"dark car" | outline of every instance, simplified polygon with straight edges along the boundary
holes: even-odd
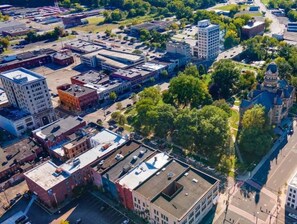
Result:
[[[28,217],[26,215],[22,215],[22,216],[18,218],[15,222],[15,224],[27,223],[26,222],[28,221]]]
[[[291,135],[293,135],[294,131],[292,127],[291,129],[288,130],[288,134]]]

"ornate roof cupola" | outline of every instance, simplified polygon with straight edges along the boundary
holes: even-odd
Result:
[[[279,77],[278,76],[278,69],[277,65],[273,62],[269,64],[266,70],[266,73],[265,73],[263,85],[264,89],[269,90],[267,91],[275,92],[277,89]]]

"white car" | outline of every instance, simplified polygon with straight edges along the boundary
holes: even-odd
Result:
[[[292,213],[289,213],[288,216],[297,220],[297,215]]]

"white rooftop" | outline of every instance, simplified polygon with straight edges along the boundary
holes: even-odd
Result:
[[[297,188],[297,172],[295,175],[291,180],[289,184],[291,186]]]
[[[122,178],[119,182],[119,184],[131,190],[132,190],[158,171],[161,168],[169,162],[170,160],[169,156],[163,153],[159,153],[147,161],[141,163],[134,169],[129,173]]]
[[[99,158],[110,152],[127,141],[119,135],[115,133],[108,130],[103,130],[103,131],[94,136],[98,144],[97,146],[82,154],[77,157],[70,160],[58,167],[53,162],[49,161],[38,166],[32,169],[25,173],[25,177],[26,176],[41,187],[46,190],[50,189],[70,176],[71,174],[84,167],[87,166]],[[63,172],[59,175],[55,175],[57,168],[60,168]]]
[[[44,77],[32,71],[28,70],[24,68],[17,68],[19,69],[15,69],[4,72],[0,74],[0,77],[9,79],[16,83],[20,84],[24,84],[29,82],[41,79],[45,79]]]

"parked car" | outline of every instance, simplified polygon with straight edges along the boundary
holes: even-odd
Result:
[[[19,193],[17,193],[15,198],[17,199],[21,197],[22,195]]]

